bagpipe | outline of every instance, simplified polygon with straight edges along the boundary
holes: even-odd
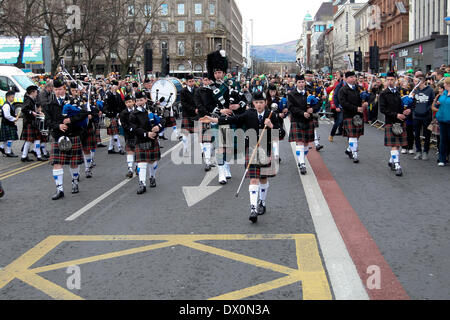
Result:
[[[67,118],[70,118],[75,117],[81,115],[84,119],[73,123],[73,125],[80,127],[84,129],[87,129],[89,121],[88,116],[89,115],[93,113],[90,111],[86,111],[76,105],[70,104],[68,100],[65,105],[63,107],[62,115]]]

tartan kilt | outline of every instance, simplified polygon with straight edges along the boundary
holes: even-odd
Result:
[[[92,150],[96,150],[97,146],[97,142],[95,133],[95,129],[91,126],[81,135],[82,148],[84,153],[88,153]]]
[[[313,142],[315,137],[314,132],[314,125],[313,121],[309,121],[305,123],[292,121],[291,123],[291,127],[289,137],[289,142],[304,143],[308,143]]]
[[[128,139],[124,142],[126,142],[125,146],[125,150],[127,153],[134,152],[135,152],[135,147],[136,147],[135,143],[135,139]]]
[[[151,144],[151,148],[148,150],[143,149],[141,144],[136,144],[135,149],[135,162],[138,163],[149,163],[161,160],[161,156],[159,144],[158,140],[155,140],[155,142]]]
[[[167,119],[166,117],[165,128],[168,128],[173,127],[177,125],[175,117],[168,117]]]
[[[72,148],[70,151],[66,152],[61,151],[57,142],[52,138],[52,145],[50,161],[51,161],[51,165],[63,165],[76,166],[81,165],[84,161],[82,149],[81,139],[77,136],[78,137],[68,137],[72,143]]]
[[[353,138],[359,138],[364,135],[364,123],[359,127],[354,126],[353,122],[353,118],[348,118],[343,120],[343,129],[344,137]]]
[[[187,132],[186,131],[192,134],[195,133],[195,123],[193,119],[194,118],[184,118],[182,119],[181,128],[183,132]]]
[[[35,142],[33,141],[39,140],[40,136],[41,136],[40,133],[37,128],[34,127],[30,124],[27,125],[27,126],[23,128],[20,140],[27,141],[33,143]]]
[[[271,164],[270,164],[266,166],[250,165],[247,173],[246,178],[251,179],[259,179],[270,178],[275,177],[277,173],[275,167],[272,168]],[[245,167],[246,169],[248,165],[250,160],[251,155],[249,151],[249,148],[246,148],[245,161]],[[271,156],[270,159],[272,160]]]
[[[41,134],[39,134],[40,139],[39,139],[41,143],[42,145],[42,143],[46,143],[49,142],[49,136],[45,136]]]
[[[116,118],[111,118],[111,123],[110,127],[107,128],[107,135],[111,136],[115,135],[119,135],[119,127],[118,122]]]
[[[393,125],[391,124],[386,124],[385,129],[385,146],[390,147],[404,147],[408,145],[406,127],[406,123],[404,122],[402,123],[403,131],[402,135],[398,136],[394,135],[392,129]]]
[[[16,126],[11,126],[6,124],[2,124],[1,126],[0,133],[0,141],[4,142],[7,141],[11,140],[14,141],[19,140],[18,137],[18,130]]]

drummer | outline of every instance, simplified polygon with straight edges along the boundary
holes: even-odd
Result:
[[[192,74],[188,74],[186,77],[186,87],[182,89],[180,93],[182,109],[183,110],[182,129],[183,152],[183,156],[188,156],[190,152],[190,134],[193,134],[195,131],[195,121],[194,121],[198,114],[198,110],[195,103],[194,99],[195,91],[195,82],[194,78]]]

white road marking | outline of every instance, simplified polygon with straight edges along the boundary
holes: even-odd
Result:
[[[313,170],[308,160],[305,158],[308,173],[304,176],[301,175],[299,168],[297,168],[307,200],[310,211],[320,247],[323,255],[324,261],[336,300],[369,300],[369,297],[360,278],[355,265],[349,254],[326,201]],[[291,146],[295,161],[297,164],[296,149],[296,144],[291,142]],[[285,124],[287,129],[291,127],[288,118]]]
[[[126,179],[102,195],[85,206],[64,220],[67,221],[73,221],[91,209],[99,203],[123,187],[129,182],[133,179]],[[178,148],[182,146],[182,142],[180,142],[169,150],[162,154],[161,159],[165,158],[165,157]]]
[[[209,186],[207,185],[213,181],[218,175],[218,171],[217,166],[210,171],[206,174],[200,186],[184,186],[183,191],[186,201],[189,207],[191,207],[195,205],[208,197],[218,191],[223,187],[221,186]]]

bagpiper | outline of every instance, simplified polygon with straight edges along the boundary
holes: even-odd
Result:
[[[79,194],[79,184],[80,166],[83,162],[83,155],[80,135],[83,130],[83,125],[87,123],[88,114],[70,104],[69,98],[66,94],[66,89],[64,83],[59,79],[54,81],[54,91],[57,98],[50,103],[45,111],[46,120],[52,136],[51,163],[53,167],[53,176],[57,189],[56,193],[51,200],[58,200],[64,197],[63,179],[64,173],[63,165],[69,165],[72,178],[72,194]]]
[[[110,89],[107,94],[103,111],[110,120],[110,124],[107,128],[107,134],[111,137],[108,149],[108,154],[118,154],[125,155],[119,139],[119,129],[118,116],[125,108],[124,102],[122,98],[123,90],[119,90],[118,84],[119,85],[118,81],[114,80]],[[117,146],[118,151],[113,150]]]
[[[400,148],[407,145],[406,119],[412,113],[410,108],[405,109],[403,105],[407,103],[408,98],[404,98],[405,102],[402,99],[399,90],[395,85],[397,78],[395,73],[389,72],[386,77],[386,82],[387,88],[383,91],[381,93],[379,97],[379,103],[380,111],[384,114],[386,119],[385,124],[385,138],[384,143],[386,147],[391,147],[391,156],[388,164],[392,171],[396,171],[396,176],[402,176],[403,174],[402,168],[400,164]]]
[[[302,175],[306,175],[307,171],[305,157],[308,153],[309,149],[309,144],[314,141],[314,132],[313,109],[308,101],[312,99],[312,95],[309,95],[306,89],[306,84],[304,75],[296,75],[296,89],[289,92],[288,97],[288,108],[290,115],[291,125],[289,138],[289,142],[296,142],[296,154],[298,166]]]
[[[0,151],[7,157],[13,158],[17,158],[12,149],[13,142],[18,140],[18,131],[16,123],[19,118],[16,114],[15,108],[13,103],[15,94],[13,91],[8,91],[5,96],[6,100],[2,107],[1,112],[2,117],[0,133],[0,141],[2,144],[0,147]],[[6,151],[4,145],[4,144],[6,141]]]
[[[350,71],[345,74],[346,84],[339,91],[339,102],[344,111],[344,119],[343,124],[344,136],[348,138],[348,147],[344,153],[355,163],[359,163],[358,146],[359,138],[364,135],[364,125],[363,116],[364,108],[367,108],[368,104],[367,102],[363,102],[361,98],[361,93],[362,89],[356,84],[356,76],[354,72]]]
[[[186,87],[183,88],[180,93],[180,98],[183,112],[182,125],[181,127],[182,131],[183,156],[188,156],[190,149],[190,143],[191,137],[190,135],[195,133],[195,121],[198,116],[198,110],[194,100],[195,90],[195,81],[193,75],[189,74],[186,77]]]
[[[309,94],[314,96],[319,100],[316,104],[312,106],[313,108],[313,112],[314,134],[314,142],[316,150],[319,151],[324,148],[320,143],[320,136],[318,131],[319,125],[319,114],[321,107],[319,102],[323,99],[324,95],[323,88],[318,85],[314,80],[314,75],[312,71],[308,70],[305,73],[306,89],[309,93]]]
[[[135,108],[135,99],[131,95],[127,95],[125,98],[126,109],[121,112],[119,117],[124,131],[125,145],[126,150],[127,154],[127,162],[128,172],[126,176],[131,179],[133,176],[134,168],[135,146],[136,142],[135,135],[130,123],[130,115],[134,112]]]
[[[229,125],[233,124],[246,129],[245,148],[246,157],[245,166],[248,167],[246,178],[250,179],[249,193],[250,197],[250,215],[249,220],[253,223],[257,223],[258,216],[266,214],[266,202],[269,185],[268,179],[277,176],[276,168],[272,164],[272,135],[270,130],[266,131],[267,136],[266,140],[262,139],[268,143],[266,145],[262,144],[255,152],[251,152],[251,147],[255,151],[256,142],[260,141],[260,137],[265,127],[272,129],[278,129],[278,119],[276,119],[276,113],[268,110],[265,92],[256,92],[253,96],[253,104],[254,108],[250,108],[240,115],[222,116],[219,118],[206,117],[206,121],[217,123],[223,125]],[[253,131],[255,139],[249,139],[249,131]],[[250,154],[258,154],[252,158]],[[249,144],[255,142],[255,146]]]
[[[130,114],[130,125],[135,134],[136,139],[135,154],[136,159],[135,160],[138,165],[139,185],[137,194],[140,195],[145,194],[147,185],[146,180],[148,166],[150,173],[150,188],[156,188],[156,172],[161,156],[158,138],[158,134],[162,127],[160,123],[160,118],[156,115],[148,112],[145,108],[147,101],[147,99],[141,91],[136,94],[136,110]]]

